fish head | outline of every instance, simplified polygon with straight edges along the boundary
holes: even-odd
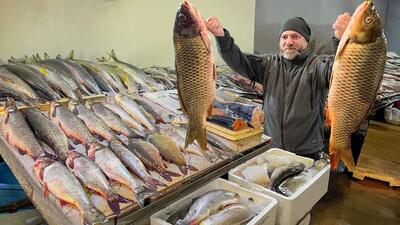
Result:
[[[204,21],[201,16],[200,14],[194,6],[188,0],[184,0],[181,4],[176,14],[174,29],[174,32],[179,35],[184,36],[192,37],[200,35],[201,31],[203,30],[207,30]]]
[[[42,157],[37,159],[34,164],[34,173],[37,178],[41,181],[43,181],[43,170],[48,166],[55,162],[56,161],[52,158],[48,157]]]
[[[348,33],[349,38],[351,42],[360,43],[368,43],[375,42],[377,38],[383,36],[383,30],[381,21],[376,9],[372,1],[365,1],[357,7],[348,26],[346,29]]]

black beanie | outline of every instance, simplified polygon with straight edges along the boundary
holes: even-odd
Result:
[[[279,37],[280,37],[283,32],[289,30],[295,31],[299,33],[305,38],[308,43],[310,38],[311,33],[311,29],[310,28],[304,19],[300,17],[295,17],[286,21],[282,26]]]

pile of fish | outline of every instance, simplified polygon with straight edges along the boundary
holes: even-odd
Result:
[[[200,225],[223,224],[240,224],[249,220],[253,217],[252,213],[247,204],[243,203],[239,194],[226,190],[221,189],[217,190],[213,190],[206,193],[174,210],[168,218],[167,220],[170,224],[183,225],[195,225],[202,224]]]
[[[268,154],[261,157],[258,157],[255,164],[245,167],[241,172],[241,176],[249,182],[257,184],[271,190],[289,197],[295,194],[320,171],[329,164],[329,156],[325,155],[319,160],[314,161],[312,165],[307,166],[303,163],[298,161],[291,155]]]
[[[46,54],[44,60],[37,54],[31,58],[27,57],[20,59],[11,58],[8,63],[0,66],[0,80],[2,81],[0,87],[0,99],[7,97],[13,97],[27,104],[42,103],[48,101],[64,98],[79,100],[82,96],[102,94],[111,95],[117,93],[137,93],[150,92],[164,90],[169,90],[170,86],[158,83],[139,68],[131,64],[120,61],[113,50],[109,53],[111,60],[107,60],[103,57],[100,62],[93,62],[75,59],[73,57],[73,51],[68,57],[64,59],[59,56],[53,60]]]
[[[104,198],[115,215],[120,214],[120,203],[134,202],[143,207],[145,203],[145,199],[153,195],[159,195],[160,188],[166,187],[173,177],[178,177],[198,170],[190,161],[188,153],[195,154],[208,161],[212,162],[234,154],[228,149],[224,148],[223,144],[219,143],[218,138],[211,138],[209,142],[218,147],[210,148],[203,152],[196,143],[183,148],[185,142],[184,135],[186,131],[184,127],[175,127],[165,124],[156,124],[163,121],[148,102],[143,97],[118,93],[100,102],[81,101],[72,99],[64,105],[57,102],[51,102],[49,113],[33,106],[19,110],[13,98],[7,98],[6,107],[1,129],[3,136],[8,143],[16,148],[20,154],[30,156],[34,161],[35,175],[42,185],[46,197],[50,193],[61,202],[61,205],[68,204],[75,206],[79,211],[82,217],[82,221],[88,224],[105,222],[106,218],[89,200],[84,188]],[[123,185],[130,189],[131,195],[127,196],[121,196],[112,188],[113,184]],[[181,173],[172,171],[166,162],[176,165]],[[153,171],[160,175],[154,176],[148,171]]]

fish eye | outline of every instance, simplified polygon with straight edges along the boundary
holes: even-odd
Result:
[[[179,20],[182,21],[186,21],[187,17],[183,14],[182,13],[178,15]]]
[[[365,20],[366,23],[369,24],[372,22],[372,19],[369,15]]]

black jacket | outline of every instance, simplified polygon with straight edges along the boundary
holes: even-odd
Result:
[[[278,54],[255,55],[242,53],[227,30],[225,30],[225,36],[216,38],[220,54],[225,61],[234,71],[262,84],[264,89],[264,108],[265,118],[264,133],[273,138],[273,147],[284,149],[299,154],[310,154],[318,151],[323,148],[324,109],[328,91],[331,71],[334,59],[334,55],[315,55],[306,50],[296,58],[292,60],[288,60]],[[338,39],[332,39],[334,49],[336,49],[338,44]]]

